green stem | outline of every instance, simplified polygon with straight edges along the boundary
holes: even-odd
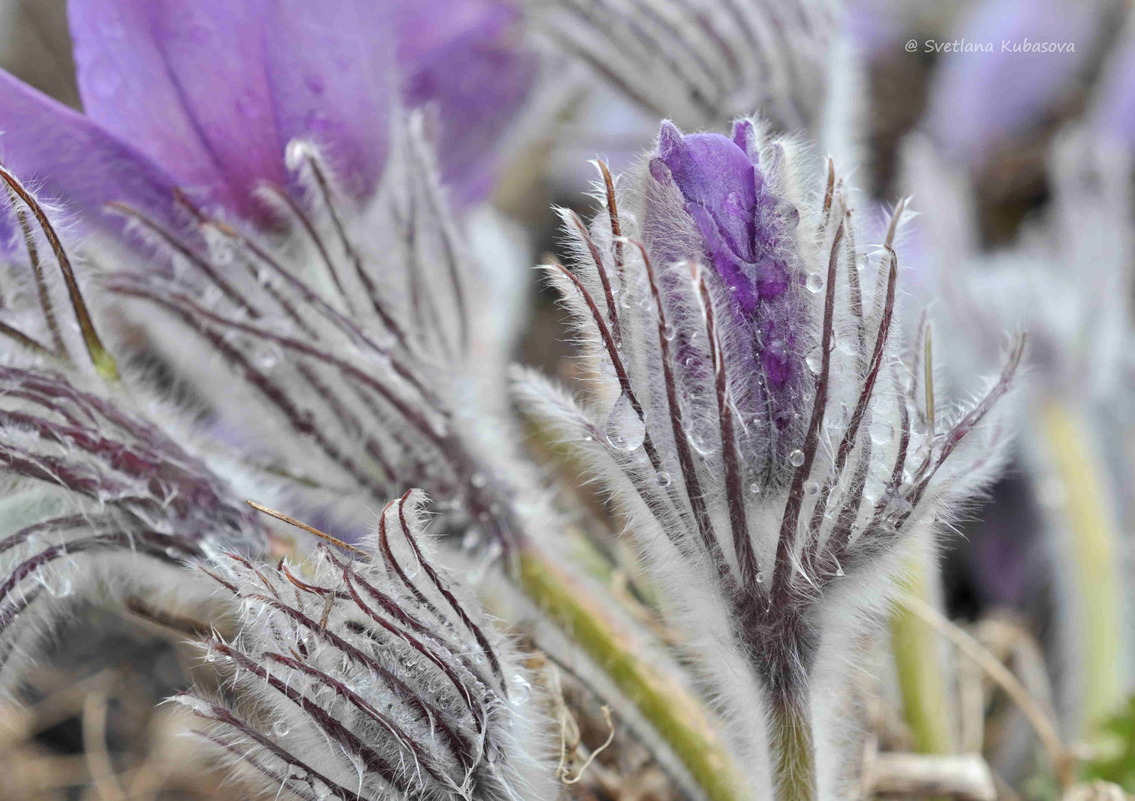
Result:
[[[891,643],[902,703],[904,719],[913,738],[915,751],[927,754],[945,754],[954,752],[949,701],[946,682],[942,669],[936,633],[924,619],[911,611],[905,602],[900,602],[893,611],[890,621]],[[920,556],[910,559],[903,588],[905,596],[912,596],[928,605],[934,606],[926,560]]]
[[[634,654],[636,650],[629,638],[576,581],[530,544],[525,544],[519,552],[519,579],[523,589],[588,655],[608,676],[671,749],[710,801],[741,801],[740,783],[727,752],[715,738],[697,704],[683,688],[656,671]]]
[[[1116,549],[1117,534],[1099,462],[1091,448],[1089,430],[1074,411],[1054,400],[1041,409],[1041,426],[1053,464],[1063,486],[1065,520],[1071,539],[1067,552],[1072,564],[1068,574],[1072,577],[1080,644],[1082,687],[1079,695],[1088,738],[1098,733],[1098,726],[1122,701],[1120,667],[1122,634],[1120,618],[1121,600]]]
[[[792,696],[775,700],[772,705],[771,724],[775,765],[776,801],[814,801],[816,795],[815,782],[815,759],[810,716],[805,698]]]

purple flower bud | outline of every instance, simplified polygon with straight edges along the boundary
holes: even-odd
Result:
[[[790,402],[790,387],[798,370],[790,298],[791,272],[786,261],[786,247],[791,245],[788,237],[792,224],[783,211],[784,204],[770,193],[760,167],[754,128],[749,120],[736,122],[731,137],[709,133],[684,135],[670,122],[662,123],[657,156],[650,161],[649,174],[658,185],[676,187],[689,220],[651,219],[650,211],[644,225],[656,255],[666,262],[686,260],[707,261],[728,290],[736,323],[749,330],[754,364],[759,364],[775,403],[773,408],[784,410]],[[683,252],[665,232],[692,222],[701,252]]]

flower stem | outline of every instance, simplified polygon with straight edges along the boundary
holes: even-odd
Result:
[[[774,778],[776,789],[776,801],[814,801],[816,794],[814,748],[810,716],[805,695],[786,692],[773,700],[771,712],[772,739],[774,754]]]
[[[890,619],[891,643],[903,709],[903,716],[913,738],[915,751],[926,754],[947,754],[953,752],[950,706],[938,651],[937,635],[928,623],[913,612],[905,602],[900,600]],[[926,560],[919,555],[911,558],[903,588],[905,596],[912,596],[926,604],[933,604]]]
[[[741,796],[735,770],[723,746],[714,737],[701,715],[697,704],[684,689],[657,672],[637,656],[628,633],[622,631],[577,582],[532,545],[526,544],[519,551],[519,580],[524,591],[561,627],[570,633],[573,639],[609,677],[634,705],[678,758],[709,801],[740,801]]]
[[[1116,548],[1116,531],[1099,463],[1090,445],[1090,432],[1082,420],[1067,406],[1053,400],[1041,409],[1041,427],[1046,439],[1050,458],[1064,489],[1063,509],[1070,540],[1064,552],[1072,560],[1071,580],[1076,607],[1074,611],[1080,638],[1077,650],[1081,659],[1079,704],[1088,737],[1095,735],[1099,724],[1122,700],[1120,669],[1122,634],[1120,618],[1121,601]]]

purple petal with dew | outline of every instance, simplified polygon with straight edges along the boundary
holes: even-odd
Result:
[[[256,208],[250,193],[260,181],[285,182],[284,145],[280,138],[264,58],[263,35],[266,0],[200,0],[190,3],[173,0],[73,0],[68,7],[74,41],[80,93],[87,115],[115,135],[130,142],[166,168],[187,188],[202,191],[210,198],[247,217]]]
[[[158,219],[169,222],[174,219],[173,194],[174,179],[155,163],[90,120],[22,83],[6,72],[0,71],[0,162],[34,186],[48,199],[66,201],[70,209],[82,215],[83,224],[93,228],[105,226],[118,230],[121,226],[120,218],[103,213],[103,205],[113,201],[128,203]],[[4,226],[8,215],[0,215],[0,229]]]
[[[943,54],[926,117],[927,127],[953,157],[976,163],[988,148],[1024,131],[1044,118],[1073,87],[1099,33],[1098,11],[1093,4],[1051,0],[994,0],[978,4],[975,13],[962,25],[956,39],[960,46],[988,46],[992,52],[968,50]],[[1064,42],[1074,46],[1074,52],[1013,52],[1014,45]]]
[[[693,228],[702,253],[677,252],[669,242],[682,241],[663,234],[654,246],[657,260],[669,263],[689,259],[707,259],[729,294],[733,325],[746,333],[744,340],[751,343],[747,354],[737,356],[748,364],[754,386],[753,399],[767,397],[773,408],[785,411],[795,401],[794,378],[798,376],[794,308],[787,295],[793,278],[779,250],[786,224],[780,201],[768,193],[759,165],[753,125],[745,120],[735,124],[731,137],[714,134],[683,135],[673,124],[664,121],[659,134],[658,154],[649,165],[652,179],[673,186],[681,195],[688,220],[645,220],[646,226],[662,232]],[[762,400],[749,412],[766,406]],[[762,374],[768,384],[759,389]]]
[[[320,145],[348,192],[361,200],[373,194],[388,154],[393,103],[393,33],[387,5],[366,0],[330,0],[319,5],[318,13],[310,13],[311,5],[303,0],[269,0],[266,21],[265,46],[266,69],[281,142],[308,136]]]
[[[443,179],[450,187],[456,204],[465,205],[485,197],[491,188],[494,175],[494,151],[520,111],[534,81],[537,63],[534,54],[521,48],[521,15],[512,5],[491,0],[401,0],[398,11],[398,60],[405,78],[404,101],[411,107],[435,106],[439,115],[438,149]]]

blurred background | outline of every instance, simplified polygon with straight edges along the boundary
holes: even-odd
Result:
[[[1017,450],[1012,469],[943,549],[941,584],[929,577],[924,591],[941,599],[950,617],[965,621],[1022,676],[1040,703],[1055,710],[1070,741],[1107,730],[1095,758],[1102,776],[1135,783],[1135,710],[1129,702],[1135,665],[1135,537],[1135,421],[1131,417],[1132,157],[1135,144],[1135,38],[1130,3],[1111,0],[852,0],[837,17],[836,39],[848,49],[849,133],[821,142],[845,164],[862,191],[860,213],[872,220],[909,194],[918,213],[899,249],[914,327],[920,309],[928,306],[941,395],[974,393],[1013,330],[1029,330],[1031,374],[1018,417]],[[0,799],[244,798],[243,790],[207,765],[165,710],[152,702],[182,686],[193,661],[164,633],[138,620],[105,620],[96,609],[60,641],[68,644],[27,686],[28,710],[0,719]],[[490,279],[525,331],[517,358],[571,379],[573,370],[558,308],[527,265],[558,251],[556,204],[590,213],[594,157],[622,171],[651,146],[659,118],[584,69],[544,70],[527,103],[540,109],[522,135],[504,137],[489,202],[466,211],[464,222],[474,243],[486,251]],[[0,0],[0,67],[68,106],[80,108],[64,0]],[[980,708],[983,746],[1005,775],[1021,777],[1022,797],[1051,798],[1051,789],[1029,784],[1029,746],[1008,704]],[[666,797],[660,789],[645,784],[637,797]],[[598,531],[603,546],[617,552],[621,544]]]

